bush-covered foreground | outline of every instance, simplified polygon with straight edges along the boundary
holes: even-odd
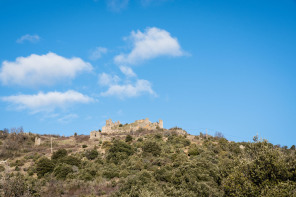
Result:
[[[244,142],[240,143],[230,142],[221,136],[214,137],[201,135],[197,136],[185,135],[179,135],[171,131],[159,130],[144,134],[115,136],[109,140],[89,140],[87,136],[60,137],[56,136],[40,136],[43,142],[40,146],[34,146],[34,140],[37,135],[20,131],[9,132],[5,130],[0,132],[0,196],[132,196],[136,197],[161,196],[170,196],[187,197],[198,196],[285,196],[296,196],[296,156],[295,145],[290,148],[277,146],[255,137],[253,142]],[[52,154],[50,147],[52,138],[54,151]]]

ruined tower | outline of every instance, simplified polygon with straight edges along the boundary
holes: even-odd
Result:
[[[160,119],[159,122],[159,128],[163,128],[163,120]]]
[[[35,146],[39,146],[41,143],[41,138],[37,137],[35,137]]]

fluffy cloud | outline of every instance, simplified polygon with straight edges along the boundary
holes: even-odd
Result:
[[[128,77],[136,77],[136,75],[130,67],[122,66],[120,66],[120,69],[122,73]]]
[[[104,53],[105,55],[108,51],[107,48],[102,47],[98,47],[93,51],[92,52],[90,56],[91,61],[92,60],[96,60],[101,58]]]
[[[117,75],[113,76],[110,75],[105,73],[101,73],[99,76],[99,85],[103,86],[107,86],[111,85],[116,84],[120,81],[120,79]]]
[[[33,35],[28,34],[24,35],[15,41],[20,44],[26,41],[33,43],[35,43],[39,41],[40,39],[41,38],[37,35]]]
[[[184,55],[179,44],[177,39],[171,36],[169,32],[155,27],[151,28],[147,28],[144,33],[138,30],[137,32],[132,31],[129,38],[133,44],[133,48],[130,53],[117,55],[114,59],[115,63],[120,64],[136,64],[149,59],[155,58],[161,56],[180,56]]]
[[[64,108],[71,104],[78,103],[88,103],[94,101],[94,99],[75,91],[71,90],[70,90],[66,92],[50,92],[46,93],[40,92],[38,94],[32,95],[23,95],[25,94],[3,97],[2,96],[2,100],[11,103],[16,109],[21,110],[27,109],[35,113],[43,111],[52,111],[56,109],[57,108]]]
[[[0,73],[0,78],[1,82],[5,85],[14,84],[24,86],[31,86],[50,85],[62,79],[73,79],[79,72],[86,71],[91,71],[92,67],[90,63],[84,62],[82,59],[74,57],[72,58],[66,58],[51,52],[44,55],[39,55],[33,54],[27,57],[19,57],[13,62],[6,61],[2,62],[2,67]]]
[[[120,85],[118,84],[110,85],[107,91],[102,93],[101,92],[101,96],[115,96],[121,98],[121,99],[126,98],[137,97],[143,94],[147,93],[151,95],[156,96],[156,94],[152,89],[150,81],[138,79],[135,83],[136,84],[126,84]]]

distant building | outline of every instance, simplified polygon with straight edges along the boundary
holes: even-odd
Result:
[[[163,120],[159,120],[159,122],[155,122],[155,123],[150,122],[148,118],[145,119],[137,120],[133,123],[127,124],[122,125],[119,121],[113,123],[112,119],[106,120],[106,125],[102,127],[102,131],[101,133],[98,131],[92,131],[90,134],[90,139],[102,138],[102,134],[115,134],[131,132],[136,131],[140,129],[150,130],[154,130],[160,128],[162,129],[163,127]]]

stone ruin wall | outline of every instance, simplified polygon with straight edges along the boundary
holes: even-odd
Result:
[[[40,146],[41,142],[41,138],[37,137],[35,137],[35,146]]]
[[[102,139],[104,136],[104,134],[117,134],[131,132],[139,130],[139,129],[154,130],[158,128],[163,128],[163,120],[159,120],[159,122],[155,122],[155,123],[150,122],[148,118],[145,119],[137,120],[133,123],[122,125],[121,125],[120,121],[115,122],[113,123],[111,119],[107,120],[106,121],[106,125],[102,127],[102,132],[96,131],[92,131],[90,134],[90,139]]]

